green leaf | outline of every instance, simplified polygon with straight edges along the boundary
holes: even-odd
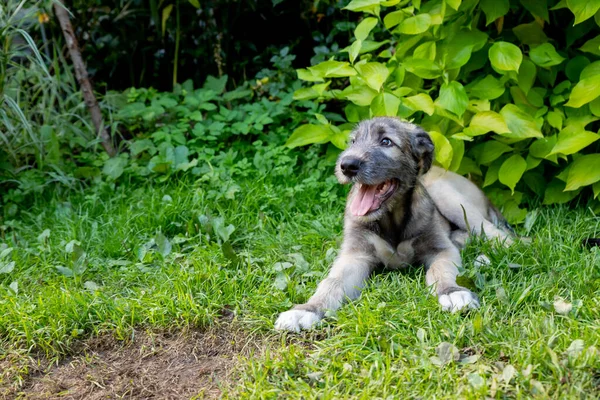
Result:
[[[395,30],[395,32],[410,35],[415,35],[420,34],[428,30],[431,25],[431,17],[428,13],[424,13],[403,20]]]
[[[328,142],[332,133],[330,128],[325,125],[306,124],[299,127],[294,131],[285,144],[289,148],[293,148],[310,144],[319,144]]]
[[[424,43],[420,45],[414,50],[413,55],[416,58],[422,59],[426,59],[431,61],[435,60],[436,56],[436,41],[430,41]]]
[[[384,92],[375,97],[371,105],[371,109],[374,116],[396,116],[400,105],[400,99],[392,94]]]
[[[220,243],[228,242],[231,235],[235,230],[235,226],[231,224],[225,226],[225,221],[223,217],[216,217],[211,220],[213,230],[216,234],[220,240]]]
[[[501,183],[502,183],[510,188],[512,193],[514,193],[514,188],[521,178],[527,167],[527,162],[519,154],[515,154],[505,160],[499,170],[498,177]]]
[[[444,66],[446,70],[457,69],[467,64],[472,55],[473,45],[468,45],[457,42],[456,37],[447,44],[442,47],[442,58],[444,62]]]
[[[370,111],[368,107],[360,107],[352,103],[348,103],[344,109],[347,121],[352,123],[356,123],[364,119],[368,119]]]
[[[526,9],[532,13],[532,15],[541,18],[545,21],[550,22],[549,16],[547,2],[546,0],[520,0],[520,2]]]
[[[378,16],[379,15],[381,0],[352,0],[344,9],[357,12],[363,12],[371,14]]]
[[[356,75],[356,70],[350,66],[349,62],[341,62],[333,60],[329,60],[308,68],[312,75],[317,77],[324,78],[347,77]]]
[[[115,181],[117,179],[123,174],[124,170],[128,163],[128,159],[124,156],[119,156],[108,159],[105,163],[103,169],[103,173]]]
[[[572,191],[584,186],[590,185],[596,182],[600,181],[600,154],[589,154],[577,158],[570,166],[565,191]]]
[[[355,40],[357,41],[353,42],[351,46],[347,49],[349,54],[349,58],[351,63],[354,63],[356,59],[360,53],[362,46],[363,43],[362,40]]]
[[[567,0],[566,2],[568,7],[573,13],[575,16],[575,25],[576,25],[592,17],[600,8],[600,0]]]
[[[516,139],[525,139],[535,137],[540,138],[544,137],[539,130],[535,121],[531,116],[520,109],[520,108],[513,104],[507,104],[501,109],[500,113],[504,119],[510,131],[511,132],[503,135],[505,137]]]
[[[338,132],[334,132],[330,139],[332,144],[339,149],[342,150],[346,149],[349,135],[351,131],[349,130],[341,130]]]
[[[476,114],[472,119],[468,128],[464,130],[464,133],[469,136],[475,136],[482,135],[491,131],[492,131],[498,134],[505,134],[510,133],[509,129],[503,117],[499,114],[493,111],[483,111]]]
[[[490,47],[488,55],[492,65],[494,68],[500,71],[518,71],[523,58],[521,50],[515,45],[511,43],[499,41],[495,43]]]
[[[456,10],[460,7],[462,0],[445,0],[446,4],[452,8],[452,9]]]
[[[369,17],[364,19],[359,23],[354,32],[356,39],[362,41],[366,40],[368,36],[372,29],[376,26],[378,22],[377,18]]]
[[[553,179],[546,187],[544,195],[543,205],[556,204],[562,204],[567,202],[571,200],[577,196],[578,192],[571,191],[567,192],[564,191],[565,187],[564,183],[557,179]]]
[[[424,93],[422,93],[414,96],[402,98],[402,104],[414,110],[422,111],[431,116],[435,110],[433,101],[429,95]]]
[[[401,39],[396,47],[396,51],[395,56],[398,60],[402,61],[406,58],[406,53],[421,41],[423,37],[419,35],[417,36],[412,36]]]
[[[406,18],[406,14],[402,10],[398,10],[398,11],[391,12],[387,14],[384,18],[384,25],[388,30],[397,25],[401,22]]]
[[[166,24],[167,21],[173,8],[173,4],[169,4],[163,9],[162,14],[162,19],[161,17],[162,23],[162,34],[163,38],[165,36]]]
[[[131,143],[130,148],[131,155],[135,156],[145,151],[149,151],[152,154],[156,152],[156,149],[154,143],[149,139],[142,139],[140,140],[136,140]]]
[[[469,99],[463,86],[458,81],[453,81],[448,84],[445,83],[441,86],[439,95],[435,103],[439,106],[455,114],[459,117],[463,115],[467,107]]]
[[[463,157],[460,167],[455,172],[460,175],[474,174],[479,176],[483,176],[481,170],[475,161],[468,157]]]
[[[534,22],[519,25],[513,28],[513,32],[517,37],[521,43],[529,45],[536,45],[548,42],[548,38],[544,32],[542,26],[536,21],[532,21]]]
[[[550,111],[546,116],[546,120],[548,121],[549,125],[556,129],[561,130],[563,125],[563,115],[558,112],[554,111]]]
[[[505,160],[498,158],[500,159],[498,159],[491,163],[486,172],[484,183],[483,183],[482,187],[486,187],[495,183],[498,179],[499,170],[504,161]]]
[[[305,69],[298,69],[296,70],[298,78],[301,80],[312,82],[321,82],[325,80],[322,77],[314,75],[311,70]]]
[[[514,150],[509,146],[495,140],[490,140],[478,145],[473,149],[476,156],[477,161],[479,164],[486,165],[492,162],[505,153]]]
[[[546,187],[546,183],[542,174],[530,171],[524,174],[523,179],[529,188],[537,195],[541,198],[543,198]]]
[[[590,102],[600,96],[600,75],[596,75],[591,77],[580,80],[575,86],[572,91],[568,102],[564,105],[568,107],[578,108],[585,104]]]
[[[359,54],[363,54],[375,51],[376,50],[380,47],[390,42],[389,40],[379,41],[363,40],[361,48]]]
[[[406,70],[421,78],[428,79],[435,79],[441,76],[442,72],[439,66],[434,62],[429,60],[409,57],[403,59],[402,64]]]
[[[592,186],[594,197],[594,199],[596,199],[600,193],[600,182],[596,182],[598,183],[594,183]]]
[[[509,10],[509,0],[480,0],[480,6],[486,16],[486,26],[491,24],[497,19],[507,14]]]
[[[565,68],[565,73],[567,77],[571,82],[575,82],[580,80],[580,75],[584,68],[590,64],[590,60],[587,57],[579,55],[569,60]]]
[[[483,100],[492,100],[497,98],[501,96],[505,91],[505,87],[502,82],[491,75],[487,75],[485,78],[479,81],[469,88],[469,93],[473,96]]]
[[[376,62],[370,62],[365,64],[357,65],[356,68],[369,87],[376,91],[379,91],[389,76],[389,72],[388,68],[384,65],[380,63]]]
[[[377,96],[378,92],[365,85],[352,85],[343,90],[340,94],[341,97],[346,99],[359,106],[369,106],[372,102],[374,97]]]
[[[445,169],[448,169],[452,161],[453,155],[453,150],[452,146],[449,141],[445,136],[438,132],[434,131],[430,131],[429,134],[434,144],[435,160],[437,162]]]
[[[536,79],[537,69],[534,63],[527,59],[524,59],[522,62],[518,72],[518,86],[526,95],[533,85]]]
[[[517,202],[513,200],[509,200],[503,205],[502,209],[502,213],[505,217],[508,223],[513,225],[520,224],[524,222],[527,216],[527,209],[521,208],[519,207]]]
[[[448,139],[452,147],[453,151],[452,161],[448,169],[455,172],[459,169],[463,159],[465,150],[465,144],[463,140],[457,139],[452,137]]]
[[[317,98],[322,96],[328,87],[331,82],[332,81],[328,81],[328,82],[320,84],[316,84],[309,88],[302,88],[295,91],[293,95],[293,100],[308,100]]]
[[[587,41],[582,45],[579,49],[584,52],[593,54],[599,56],[600,56],[600,35],[594,38]]]
[[[157,246],[158,250],[159,253],[164,257],[168,256],[171,252],[172,249],[172,245],[168,239],[162,232],[158,232],[155,238],[155,242]]]
[[[204,82],[203,88],[212,90],[218,94],[224,93],[228,79],[228,75],[224,75],[219,78],[214,77],[209,75],[206,79],[205,84]]]
[[[581,127],[571,125],[567,127],[560,132],[555,146],[549,154],[549,155],[556,154],[570,155],[578,152],[598,140],[600,136],[594,132],[586,131]]]
[[[597,117],[600,117],[600,97],[597,98],[589,103],[589,107],[592,114]]]
[[[580,79],[584,79],[600,75],[600,61],[596,61],[591,63],[583,68],[580,75]]]
[[[67,277],[73,277],[74,275],[73,271],[69,268],[61,266],[55,266],[56,270],[62,275],[66,276]]]
[[[544,137],[534,141],[529,148],[529,153],[533,156],[539,158],[546,158],[549,154],[556,143],[557,139],[557,135],[551,135],[553,136]]]
[[[541,67],[548,68],[560,64],[566,59],[559,55],[553,45],[549,43],[545,43],[538,46],[531,50],[529,55],[532,61],[536,64]]]

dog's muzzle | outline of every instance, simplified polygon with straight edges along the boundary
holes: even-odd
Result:
[[[362,163],[360,159],[355,157],[346,157],[340,161],[340,167],[342,172],[346,177],[351,178],[355,177],[358,173],[360,169]]]

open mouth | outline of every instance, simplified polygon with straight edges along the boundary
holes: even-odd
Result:
[[[375,185],[358,184],[358,190],[350,206],[350,210],[354,216],[364,216],[379,209],[384,202],[393,194],[397,187],[397,182],[394,178]]]

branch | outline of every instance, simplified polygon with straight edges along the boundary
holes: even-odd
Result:
[[[84,61],[83,61],[77,40],[67,11],[61,4],[55,1],[54,6],[55,15],[59,21],[69,52],[74,68],[76,77],[81,89],[85,103],[90,113],[97,134],[101,139],[102,146],[111,157],[115,155],[116,151],[113,145],[108,131],[104,125],[100,108],[92,88]]]

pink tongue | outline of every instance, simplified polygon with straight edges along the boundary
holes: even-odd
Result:
[[[374,208],[375,199],[375,195],[377,191],[377,185],[362,185],[359,189],[354,198],[350,206],[351,212],[356,216],[363,216],[365,215]]]

